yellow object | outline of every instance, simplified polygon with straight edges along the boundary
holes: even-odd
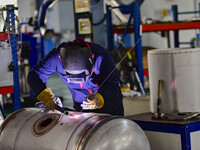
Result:
[[[47,88],[43,90],[36,98],[40,101],[44,103],[47,108],[49,104],[53,102],[53,99],[52,98],[54,94],[53,93],[50,89],[51,88]]]
[[[129,60],[132,60],[132,56],[131,56],[130,52],[127,53]]]
[[[90,110],[94,109],[98,109],[102,108],[104,104],[104,100],[101,94],[97,93],[94,93],[89,95],[85,98],[88,100],[83,101],[83,105],[82,103],[81,106],[83,109],[92,109]]]
[[[121,91],[124,92],[128,90],[132,90],[131,89],[130,87],[120,87]]]
[[[96,103],[99,103],[95,105],[97,105],[97,109],[98,109],[102,108],[104,104],[104,100],[102,95],[98,93],[96,93],[96,95],[98,99],[98,102]],[[96,102],[97,100],[97,99],[95,99]]]

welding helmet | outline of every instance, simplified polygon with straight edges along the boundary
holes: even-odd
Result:
[[[61,48],[60,51],[60,55],[63,65],[64,71],[65,71],[68,82],[78,83],[82,83],[87,81],[91,75],[92,73],[93,62],[92,57],[92,52],[90,48],[86,47],[70,46],[71,47]]]

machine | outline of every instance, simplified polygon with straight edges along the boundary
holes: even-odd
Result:
[[[5,120],[1,126],[0,131],[0,146],[1,150],[37,150],[35,149],[45,150],[110,150],[150,150],[149,143],[144,133],[138,125],[134,122],[128,119],[122,117],[112,116],[105,114],[88,113],[74,112],[68,112],[67,115],[63,113],[57,113],[50,111],[45,108],[24,108],[13,113]]]

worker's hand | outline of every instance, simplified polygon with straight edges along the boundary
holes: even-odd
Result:
[[[85,101],[83,101],[83,103],[81,105],[82,109],[85,110],[89,110],[98,109],[102,108],[104,104],[104,100],[101,94],[97,93],[92,93],[94,94],[91,94],[87,96]]]
[[[62,105],[63,106],[61,101],[59,97],[56,97],[55,95],[52,97],[53,101],[52,102],[46,105],[45,103],[45,106],[49,109],[55,111],[57,105],[61,107],[62,109]]]
[[[47,88],[43,90],[37,97],[38,100],[45,104],[45,106],[49,109],[54,111],[54,110],[56,107],[57,104],[58,106],[62,107],[62,103],[59,97],[56,97],[53,93],[49,88]]]

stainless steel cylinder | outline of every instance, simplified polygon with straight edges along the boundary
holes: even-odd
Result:
[[[0,150],[37,150],[35,149],[43,150],[151,150],[147,139],[143,131],[137,124],[130,120],[121,117],[117,117],[104,114],[87,113],[83,113],[71,112],[67,115],[60,113],[56,113],[52,111],[48,111],[47,109],[31,108],[25,108],[27,109],[22,109],[13,113],[5,120],[1,126],[0,131]]]

